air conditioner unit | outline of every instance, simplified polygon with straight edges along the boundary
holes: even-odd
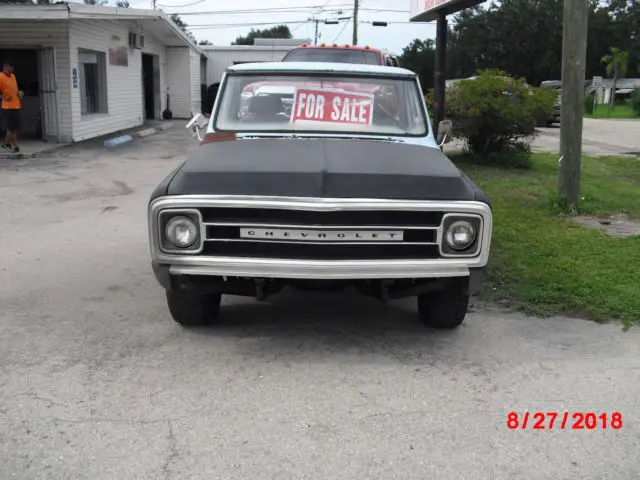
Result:
[[[130,32],[129,35],[129,46],[135,49],[140,49],[144,48],[144,35],[139,34],[134,32]]]

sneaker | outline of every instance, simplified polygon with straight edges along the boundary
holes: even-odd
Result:
[[[15,147],[11,149],[11,152],[14,153],[19,153],[20,151],[19,147]]]
[[[3,143],[0,147],[3,150],[11,150],[11,146],[7,144]]]

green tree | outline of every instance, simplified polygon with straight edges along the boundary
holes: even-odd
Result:
[[[200,42],[199,40],[199,45],[213,45],[213,43],[211,41],[207,40],[201,40]]]
[[[172,14],[170,17],[171,20],[195,43],[196,43],[196,39],[192,33],[188,28],[188,24],[177,14]]]
[[[120,8],[129,8],[130,6],[130,4],[128,0],[117,0],[116,2],[116,6]]]
[[[606,71],[608,76],[612,76],[613,80],[613,85],[609,108],[610,112],[614,108],[616,87],[618,78],[624,78],[626,75],[628,67],[628,52],[622,51],[616,47],[611,47],[610,50],[611,53],[602,57],[602,61],[606,66]]]
[[[278,25],[278,26],[263,30],[255,29],[251,29],[249,33],[245,36],[239,36],[231,45],[254,45],[254,38],[284,38],[289,39],[293,37],[288,26],[286,25]]]
[[[563,0],[496,0],[487,8],[478,7],[467,9],[454,16],[450,24],[448,39],[447,78],[463,78],[475,75],[480,69],[499,68],[508,71],[518,78],[524,78],[532,85],[539,85],[541,81],[561,79]],[[590,7],[588,26],[588,40],[586,66],[587,77],[606,75],[606,70],[600,59],[608,53],[610,45],[616,45],[622,50],[629,52],[629,68],[634,72],[640,65],[640,7],[629,0],[588,0]]]
[[[433,87],[434,83],[435,63],[435,42],[431,39],[424,40],[414,39],[408,46],[404,48],[399,59],[400,64],[405,68],[415,72],[419,75],[420,80],[422,87],[425,92],[429,89]]]

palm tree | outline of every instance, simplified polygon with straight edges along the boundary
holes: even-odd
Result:
[[[606,71],[608,76],[613,76],[613,87],[610,102],[609,110],[611,111],[614,107],[616,87],[618,78],[624,78],[627,72],[628,64],[628,52],[622,51],[616,47],[611,47],[610,50],[611,53],[602,57],[601,61],[606,64]]]

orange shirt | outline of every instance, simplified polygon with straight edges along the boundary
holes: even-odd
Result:
[[[21,100],[20,102],[18,87],[16,78],[14,74],[8,76],[4,73],[0,71],[0,92],[3,98],[2,103],[2,109],[17,109],[21,108]],[[9,100],[5,100],[4,97],[8,95],[12,98]]]

